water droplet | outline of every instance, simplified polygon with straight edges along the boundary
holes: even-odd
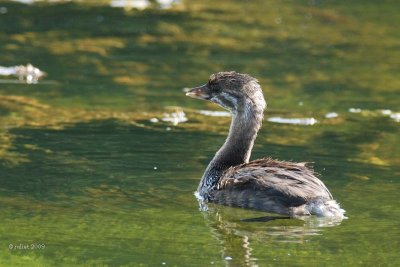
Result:
[[[158,169],[157,166],[154,166],[153,169],[156,170]]]
[[[232,257],[228,256],[227,257],[226,255],[225,260],[232,260]]]

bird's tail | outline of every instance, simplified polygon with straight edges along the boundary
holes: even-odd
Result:
[[[314,214],[318,216],[325,217],[332,217],[344,219],[345,218],[345,210],[341,208],[340,207],[338,203],[334,200],[330,200],[326,201],[319,201],[311,203],[308,205],[308,209],[310,213],[310,214]]]

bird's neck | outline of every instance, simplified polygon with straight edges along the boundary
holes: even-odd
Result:
[[[248,162],[250,157],[254,142],[262,122],[263,114],[263,109],[258,108],[253,105],[247,104],[244,109],[233,113],[232,120],[228,136],[224,144],[218,151],[208,166],[202,178],[197,191],[200,196],[204,198],[207,198],[208,193],[218,182],[224,171],[233,166]]]

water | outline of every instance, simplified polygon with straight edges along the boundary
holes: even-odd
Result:
[[[11,66],[31,64],[48,74],[36,84],[27,84],[11,77],[0,80],[0,266],[7,266],[362,266],[399,266],[400,212],[398,208],[400,163],[399,106],[398,27],[399,16],[394,1],[375,2],[355,1],[350,4],[319,1],[284,1],[268,2],[259,0],[243,3],[228,1],[181,1],[166,9],[155,7],[141,11],[111,7],[110,1],[53,3],[39,2],[30,5],[0,0],[0,66]],[[315,218],[304,220],[277,220],[269,222],[244,222],[240,220],[264,216],[261,212],[210,205],[208,212],[200,212],[193,193],[208,162],[225,138],[230,118],[216,106],[186,97],[182,89],[203,84],[211,73],[231,69],[252,74],[259,79],[268,102],[266,119],[255,145],[252,159],[268,155],[280,159],[311,162],[335,197],[346,211],[349,218],[339,223]],[[299,118],[316,120],[313,125],[289,123]],[[267,120],[281,117],[280,123]]]
[[[47,74],[41,71],[37,68],[30,64],[26,65],[28,66],[16,66],[6,67],[0,66],[0,75],[5,76],[15,76],[19,78],[19,81],[28,83],[29,84],[33,83],[37,83],[40,78],[46,75]],[[4,80],[3,82],[5,83],[9,82],[13,82],[8,80]]]

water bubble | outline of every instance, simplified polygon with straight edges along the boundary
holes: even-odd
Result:
[[[156,166],[154,166],[153,169],[156,170],[159,168]]]
[[[282,18],[280,17],[276,17],[274,21],[275,21],[276,24],[281,24],[282,22]]]
[[[229,261],[232,260],[232,257],[228,256],[227,255],[224,259]]]
[[[156,118],[152,118],[151,117],[150,122],[155,123],[156,123],[160,121]]]

